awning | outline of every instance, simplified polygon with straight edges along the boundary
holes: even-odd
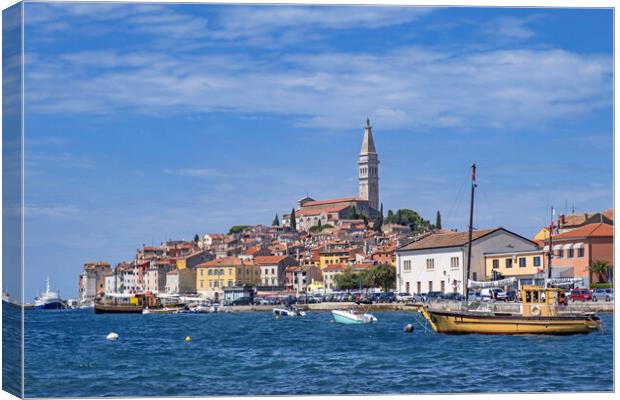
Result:
[[[562,245],[554,245],[553,248],[554,252],[555,251],[562,249]]]
[[[584,243],[580,242],[579,243],[575,243],[574,246],[575,249],[579,249],[584,248]]]
[[[564,250],[568,250],[573,248],[573,244],[572,243],[570,244],[565,244],[563,247]]]
[[[543,252],[547,252],[549,251],[549,247],[547,244],[545,247],[544,245]]]

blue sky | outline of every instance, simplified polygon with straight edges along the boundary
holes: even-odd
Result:
[[[612,206],[612,12],[608,10],[369,7],[247,6],[27,3],[25,9],[26,82],[25,86],[26,222],[26,298],[36,295],[48,274],[64,296],[75,297],[82,263],[101,259],[114,263],[131,258],[142,243],[157,244],[170,238],[189,239],[196,233],[221,232],[236,224],[269,224],[275,214],[287,213],[306,192],[317,199],[357,194],[356,164],[366,116],[371,118],[380,161],[380,196],[385,209],[412,208],[431,220],[440,209],[445,227],[466,229],[469,167],[474,160],[479,165],[479,186],[475,226],[501,226],[530,237],[549,220],[549,206],[595,212]]]

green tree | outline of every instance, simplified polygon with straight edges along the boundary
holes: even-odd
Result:
[[[195,234],[194,239],[194,243],[198,243],[199,241],[199,235],[197,234]]]
[[[376,266],[372,269],[372,286],[381,287],[383,291],[387,291],[396,287],[396,268],[388,263],[383,263]]]
[[[280,226],[279,217],[278,219],[278,214],[276,214],[274,220],[272,222],[272,226]]]
[[[232,234],[239,233],[250,227],[251,226],[245,225],[238,225],[236,226],[232,226],[229,230],[229,234]]]
[[[442,229],[441,220],[441,215],[439,210],[438,210],[436,215],[436,219],[435,228],[438,229]]]
[[[388,216],[386,220],[387,223],[392,223],[401,225],[405,225],[410,227],[413,233],[421,233],[429,231],[431,229],[431,225],[429,221],[424,219],[416,212],[412,210],[408,209],[400,209],[394,214],[390,209],[388,212]]]
[[[320,224],[310,228],[309,231],[314,233],[321,232],[326,229],[333,228],[333,225],[329,224],[322,225]]]
[[[358,289],[360,284],[360,279],[359,274],[353,272],[351,268],[347,268],[342,274],[337,274],[334,278],[336,285],[339,289],[346,290]]]
[[[295,209],[293,207],[290,217],[290,225],[291,229],[295,231],[297,230],[296,223]]]
[[[589,267],[590,272],[597,275],[599,279],[599,281],[604,283],[607,282],[608,278],[609,271],[611,267],[608,261],[602,260],[594,260]]]

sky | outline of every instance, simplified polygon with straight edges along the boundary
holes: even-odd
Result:
[[[612,14],[611,9],[358,7],[28,3],[25,7],[25,250],[26,300],[44,288],[46,275],[65,298],[77,296],[78,276],[85,262],[101,259],[113,264],[132,259],[137,248],[171,239],[191,239],[196,234],[227,231],[231,225],[270,223],[276,214],[288,213],[305,194],[317,199],[357,195],[357,163],[366,117],[370,118],[380,162],[380,200],[386,209],[410,208],[433,222],[439,209],[444,228],[467,229],[470,165],[479,165],[474,227],[501,226],[530,238],[549,221],[551,204],[559,211],[594,212],[613,207]]]

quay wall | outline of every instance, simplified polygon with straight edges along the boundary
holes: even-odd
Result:
[[[298,308],[302,310],[315,311],[327,311],[348,309],[352,307],[365,309],[370,306],[363,304],[359,306],[352,302],[324,302],[315,304],[299,305]],[[582,311],[601,312],[614,312],[614,302],[575,302],[570,304],[570,308]],[[380,303],[371,305],[371,310],[376,311],[405,311],[416,312],[420,304],[416,303]],[[230,306],[226,308],[233,312],[271,312],[275,306],[271,305],[251,305],[249,306]]]

